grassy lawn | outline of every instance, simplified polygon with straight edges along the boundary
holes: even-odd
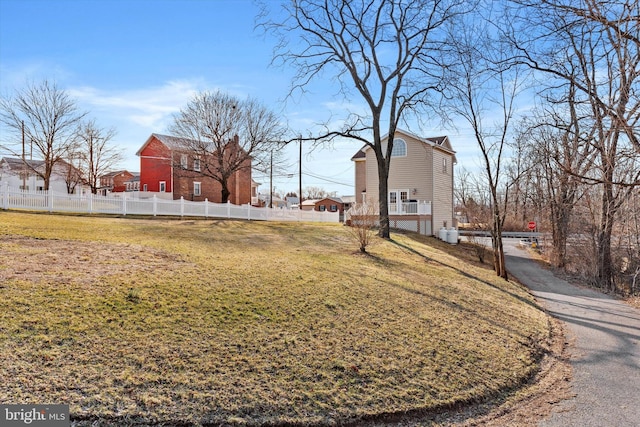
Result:
[[[548,320],[522,286],[496,278],[493,272],[473,262],[472,252],[413,234],[393,234],[393,241],[377,241],[368,255],[359,254],[357,244],[342,225],[327,224],[125,219],[0,212],[0,403],[67,403],[73,418],[95,425],[148,423],[187,424],[331,424],[388,414],[435,409],[494,396],[527,380],[537,371],[542,346],[549,336]]]

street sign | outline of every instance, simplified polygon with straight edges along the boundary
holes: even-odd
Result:
[[[531,220],[528,224],[528,229],[533,231],[534,230],[536,229],[536,222],[532,221]]]

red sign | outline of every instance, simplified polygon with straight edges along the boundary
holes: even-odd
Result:
[[[528,229],[533,231],[534,230],[536,229],[536,222],[532,221],[531,220],[528,224]]]

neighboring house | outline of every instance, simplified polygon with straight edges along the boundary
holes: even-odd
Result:
[[[302,210],[307,211],[311,211],[315,210],[315,206],[318,199],[308,199],[303,201],[299,207]]]
[[[131,172],[133,175],[133,177],[127,181],[125,183],[126,190],[124,190],[128,192],[135,191],[139,191],[140,189],[140,173],[138,172]]]
[[[128,184],[135,178],[137,174],[139,179],[139,174],[124,170],[120,170],[107,173],[99,177],[99,183],[100,191],[105,195],[108,193],[116,193],[120,192],[131,191],[132,186]]]
[[[339,198],[335,197],[329,197],[316,201],[315,206],[316,211],[338,212],[343,215],[344,209],[344,205],[343,201]]]
[[[44,191],[44,181],[37,172],[43,173],[45,165],[43,160],[23,160],[18,157],[5,157],[0,160],[0,185],[7,185],[11,188],[15,188],[22,189],[26,191]],[[83,194],[90,191],[89,187],[82,178],[81,172],[75,167],[63,160],[59,160],[54,166],[50,177],[49,190],[60,193],[74,194],[79,193]]]
[[[393,226],[401,221],[416,220],[416,230],[423,234],[432,235],[442,227],[450,228],[454,226],[453,192],[453,168],[456,161],[455,153],[447,136],[423,138],[398,129],[395,135],[388,181],[388,198],[390,219]],[[377,202],[379,197],[379,184],[376,158],[372,148],[366,145],[351,158],[355,165],[355,180],[356,202]],[[422,209],[422,203],[430,203],[430,209]],[[381,139],[386,140],[387,135]]]
[[[206,200],[218,203],[222,202],[221,184],[212,178],[202,174],[203,159],[188,149],[189,141],[181,138],[153,133],[136,153],[140,158],[140,171],[139,186],[142,198],[146,194],[175,199],[183,198],[187,200],[198,201]],[[230,191],[229,202],[238,205],[258,203],[257,183],[251,179],[251,160],[247,158],[245,166],[235,172],[228,182],[228,187]],[[237,137],[228,144],[235,144],[238,150],[242,150]]]

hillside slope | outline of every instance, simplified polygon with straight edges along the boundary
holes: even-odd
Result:
[[[524,287],[498,279],[490,269],[476,265],[463,248],[453,248],[434,239],[394,233],[392,241],[379,241],[363,256],[344,226],[227,221],[177,221],[58,216],[0,212],[0,389],[0,401],[15,403],[69,403],[72,417],[89,425],[161,423],[174,424],[331,424],[399,413],[420,413],[461,403],[480,401],[525,382],[537,371],[542,344],[549,338],[548,320]]]

